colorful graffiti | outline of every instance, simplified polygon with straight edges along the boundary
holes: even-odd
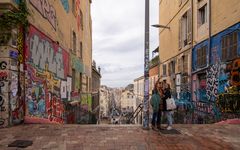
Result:
[[[19,85],[20,83],[24,83],[23,75],[21,75],[20,82],[18,80],[18,75],[19,73],[11,70],[10,92],[11,90],[10,96],[10,100],[12,115],[12,120],[13,124],[18,124],[23,120],[24,116],[24,103],[23,90],[23,85]]]
[[[6,97],[7,92],[6,90],[8,79],[8,72],[6,71],[7,67],[7,62],[5,61],[0,61],[0,115],[1,113],[0,120],[0,127],[5,126],[5,121],[7,118],[6,114],[7,116],[6,109],[7,109],[6,104],[6,99],[7,95]]]
[[[69,12],[69,5],[68,0],[61,0],[61,2],[63,6],[63,7],[68,14]]]
[[[221,65],[219,77],[219,88],[218,86],[219,95],[217,101],[217,105],[223,113],[240,113],[239,111],[240,109],[240,76],[240,60],[239,58],[227,63],[224,63]]]
[[[56,30],[56,11],[54,7],[52,7],[54,6],[50,4],[48,0],[29,0],[31,5],[46,19],[47,19],[54,29]]]
[[[210,67],[207,71],[207,86],[206,91],[207,89],[206,93],[208,100],[214,102],[216,100],[218,93],[218,84],[219,68],[219,64],[217,64],[210,66]]]
[[[26,83],[26,95],[27,115],[35,117],[48,119],[54,122],[64,123],[65,117],[64,100],[67,99],[67,93],[69,92],[67,86],[67,79],[69,64],[68,60],[69,56],[67,52],[61,48],[58,44],[54,42],[45,35],[37,30],[34,26],[30,26],[28,38],[26,42],[26,56],[27,60],[26,64],[27,68]]]
[[[84,65],[79,59],[79,58],[72,54],[71,55],[71,63],[73,68],[79,73],[83,73],[84,71]]]
[[[28,41],[29,43],[27,54],[28,58],[28,61],[32,62],[35,66],[43,71],[48,71],[52,73],[57,77],[63,79],[67,77],[69,64],[67,60],[69,56],[68,57],[68,53],[51,40],[41,33],[36,30],[32,25],[30,28],[30,33]]]

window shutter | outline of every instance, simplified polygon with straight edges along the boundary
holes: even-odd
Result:
[[[179,24],[179,31],[178,36],[179,34],[178,38],[179,42],[179,49],[183,48],[182,47],[182,26],[181,28],[182,24],[182,19],[180,17]]]
[[[189,9],[187,13],[188,28],[188,32],[187,37],[188,43],[190,44],[192,40],[192,9]]]
[[[73,37],[72,30],[70,30],[70,47],[72,53],[73,47]]]
[[[185,55],[184,58],[184,72],[187,73],[188,73],[188,55]]]
[[[168,74],[170,77],[171,73],[170,63],[170,61],[168,64]]]
[[[178,62],[178,72],[181,72],[181,59],[179,57]]]

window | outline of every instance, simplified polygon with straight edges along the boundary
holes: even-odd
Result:
[[[197,67],[202,67],[206,66],[207,62],[207,57],[206,56],[207,50],[207,46],[204,46],[198,49],[197,50]]]
[[[82,31],[83,29],[83,15],[81,9],[80,11],[80,24]]]
[[[166,76],[166,64],[163,64],[163,76]]]
[[[168,69],[169,75],[170,76],[173,74],[175,74],[175,61],[171,61],[168,65]]]
[[[183,46],[185,46],[187,45],[187,22],[188,18],[187,17],[187,13],[185,13],[182,17],[182,36],[183,44],[182,42]]]
[[[75,91],[75,79],[76,81],[75,74],[75,69],[72,69],[72,91]]]
[[[192,13],[191,9],[189,10],[180,18],[179,23],[179,49],[180,49],[191,43],[192,37],[191,38],[192,34]]]
[[[80,42],[80,58],[83,58],[83,51],[82,42]]]
[[[86,92],[90,91],[89,90],[88,87],[89,89],[89,79],[88,81],[89,77],[86,77]]]
[[[233,32],[223,37],[221,42],[222,48],[222,60],[225,61],[231,60],[237,57],[238,57],[237,51],[238,47],[238,32],[236,31],[234,32]]]
[[[202,25],[206,23],[207,21],[207,4],[205,4],[205,5],[201,7],[198,11],[199,15],[198,22],[199,20],[199,25]]]
[[[72,46],[73,49],[73,52],[76,53],[76,34],[73,30],[72,34],[73,38],[73,42],[72,40],[73,44],[73,48]]]
[[[80,85],[79,84],[80,90],[81,92],[82,90],[82,73],[80,73],[79,78],[79,83]]]

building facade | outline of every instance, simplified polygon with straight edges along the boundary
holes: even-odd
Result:
[[[141,77],[134,79],[134,91],[133,91],[136,98],[136,104],[137,108],[141,103],[142,105],[144,98],[144,76],[141,76]],[[138,124],[142,124],[142,119],[143,115],[142,110],[140,114],[139,112],[137,119],[136,117],[136,123]]]
[[[158,48],[156,48],[153,52],[153,53],[157,53],[157,56],[156,54],[154,55],[153,56],[153,57],[150,62],[149,73],[149,92],[150,96],[152,94],[152,90],[154,89],[155,84],[157,81],[159,77],[159,61]]]
[[[108,118],[109,116],[109,111],[110,105],[109,107],[110,98],[110,94],[109,90],[107,86],[101,86],[100,89],[100,120],[104,118]]]
[[[97,62],[93,61],[92,68],[92,87],[91,85],[92,89],[92,110],[94,118],[93,120],[95,120],[94,123],[98,123],[97,122],[99,119],[100,103],[100,93],[101,77],[101,72],[100,72],[101,70],[99,66],[97,70],[96,63]]]
[[[11,37],[7,42],[2,42],[0,49],[1,74],[5,71],[4,81],[1,79],[4,83],[1,87],[1,97],[4,97],[4,104],[0,106],[6,108],[1,113],[1,126],[7,126],[17,124],[23,121],[33,123],[37,122],[42,123],[46,122],[65,123],[78,123],[89,117],[87,112],[91,111],[91,90],[90,86],[91,81],[92,43],[92,36],[90,8],[91,0],[84,1],[76,0],[69,1],[65,0],[59,1],[50,0],[43,3],[37,0],[5,0],[0,2],[1,12],[8,11],[17,13],[24,13],[21,8],[27,7],[29,15],[26,13],[29,26],[25,25],[16,26],[10,31]],[[1,13],[1,17],[4,17],[5,13]],[[80,111],[84,109],[84,113]]]
[[[184,118],[185,122],[204,123],[214,122],[222,119],[226,116],[224,112],[229,112],[232,117],[236,115],[240,107],[239,100],[239,72],[238,68],[239,62],[239,23],[240,19],[239,12],[240,4],[238,0],[229,1],[223,0],[220,2],[216,0],[178,0],[178,4],[176,1],[160,0],[159,4],[160,24],[170,28],[160,28],[159,32],[160,76],[162,80],[166,80],[170,84],[175,98],[185,103],[187,110],[194,110],[194,113]]]

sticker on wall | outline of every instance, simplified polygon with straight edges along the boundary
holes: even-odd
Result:
[[[182,85],[181,84],[181,74],[176,74],[176,86]]]

